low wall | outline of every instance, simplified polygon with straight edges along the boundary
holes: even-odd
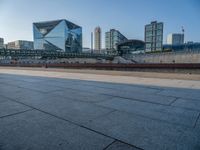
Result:
[[[126,58],[131,59],[137,62],[138,63],[200,63],[200,51],[197,51],[193,52],[175,52],[167,53],[151,54],[142,54],[125,56]]]
[[[195,63],[195,64],[153,64],[115,64],[109,63],[111,64],[105,63],[100,63],[92,64],[94,63],[88,64],[46,64],[1,64],[0,62],[0,66],[3,67],[33,67],[52,68],[57,68],[76,69],[85,69],[104,70],[110,70],[129,71],[133,71],[152,72],[162,72],[181,73],[196,74],[200,74],[200,64]]]

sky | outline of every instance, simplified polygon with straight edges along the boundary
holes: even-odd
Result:
[[[113,28],[118,30],[129,39],[137,39],[144,40],[144,26],[152,21],[156,20],[160,22],[164,22],[164,34],[163,39],[165,44],[166,42],[167,34],[172,33],[177,33],[181,32],[181,27],[183,26],[185,30],[185,41],[189,41],[200,42],[200,0],[0,0],[0,37],[4,38],[5,43],[16,40],[33,40],[32,22],[35,22],[62,19],[66,19],[78,25],[82,26],[83,34],[83,47],[90,47],[91,32],[93,32],[96,26],[100,26],[102,30],[102,45],[105,46],[105,32]]]

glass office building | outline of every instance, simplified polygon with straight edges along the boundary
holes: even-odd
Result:
[[[119,44],[119,43],[127,41],[128,39],[117,30],[113,29],[112,29],[108,32],[106,32],[105,37],[105,46],[107,50],[117,50],[117,44]]]
[[[160,51],[162,50],[163,38],[163,23],[161,22],[158,23],[157,21],[152,21],[154,22],[150,22],[152,23],[145,26],[145,44],[146,50],[147,52],[156,51]]]
[[[33,27],[34,45],[34,49],[50,50],[54,51],[71,52],[76,52],[74,53],[81,52],[82,50],[82,29],[80,26],[76,25],[73,23],[63,19],[61,20],[60,20],[41,22],[33,23]]]

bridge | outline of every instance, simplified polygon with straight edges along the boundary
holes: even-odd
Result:
[[[46,50],[35,50],[17,49],[0,49],[0,56],[4,57],[21,58],[94,58],[113,59],[115,55],[110,54],[106,54],[88,53],[72,53],[62,52]]]

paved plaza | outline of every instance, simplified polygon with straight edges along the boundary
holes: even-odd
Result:
[[[10,68],[0,68],[0,150],[99,150],[200,150],[200,81],[197,80],[165,79],[149,77],[114,75],[107,75],[83,73],[57,72],[55,71]]]

